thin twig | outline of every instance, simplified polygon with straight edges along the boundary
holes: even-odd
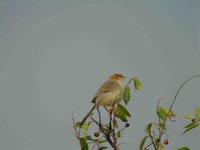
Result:
[[[155,150],[157,150],[157,148],[155,144],[154,139],[150,132],[149,131],[149,136],[151,140],[151,144],[152,143]]]
[[[102,128],[101,123],[101,116],[99,108],[99,107],[98,105],[97,109],[99,116],[99,122],[100,128]]]
[[[92,146],[91,150],[95,150],[94,149],[97,145],[97,143],[96,143]]]
[[[75,125],[75,121],[73,113],[73,110],[72,113],[72,117],[73,127],[75,131],[76,135],[78,133],[76,128]]]
[[[110,116],[109,121],[109,136],[111,134],[112,128],[112,117],[113,107],[113,105],[109,114],[109,118]]]
[[[159,98],[157,104],[157,111],[159,111],[159,106],[160,102],[162,99],[163,98]],[[160,126],[158,128],[159,135],[160,135],[162,130]],[[161,120],[159,116],[158,118],[159,124],[161,124]],[[156,124],[155,127],[157,127]],[[159,136],[159,138],[160,138],[160,137]]]
[[[127,128],[128,127],[123,127],[123,128],[116,132],[115,135],[116,135],[120,132]]]
[[[145,150],[150,146],[153,144],[151,143],[144,147],[144,149]]]
[[[134,78],[133,76],[129,81],[126,86],[130,86],[129,85]]]

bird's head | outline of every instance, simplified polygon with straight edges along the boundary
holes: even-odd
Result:
[[[122,80],[126,78],[125,76],[121,74],[115,73],[116,74],[112,74],[109,79],[118,80]]]

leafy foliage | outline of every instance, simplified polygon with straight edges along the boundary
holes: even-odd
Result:
[[[146,132],[150,133],[151,131],[152,123],[148,123],[150,124],[147,124],[146,128]]]
[[[130,99],[130,87],[128,86],[126,86],[124,90],[124,92],[123,99],[125,104],[127,105]]]
[[[134,84],[135,90],[141,90],[142,86],[142,85],[138,78],[136,77],[134,77]]]

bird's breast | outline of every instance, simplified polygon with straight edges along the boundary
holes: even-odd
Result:
[[[123,89],[120,88],[114,91],[111,91],[103,94],[95,100],[95,102],[97,105],[110,106],[111,106],[115,103],[123,98]]]

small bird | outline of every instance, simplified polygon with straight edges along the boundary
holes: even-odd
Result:
[[[91,102],[92,103],[94,103],[93,107],[91,109],[82,120],[80,123],[80,126],[82,126],[86,120],[93,111],[97,106],[114,106],[117,102],[118,104],[123,97],[124,89],[125,86],[123,81],[124,81],[125,78],[126,77],[121,74],[115,73],[116,74],[112,74],[107,81],[103,84],[102,85],[96,93]]]

